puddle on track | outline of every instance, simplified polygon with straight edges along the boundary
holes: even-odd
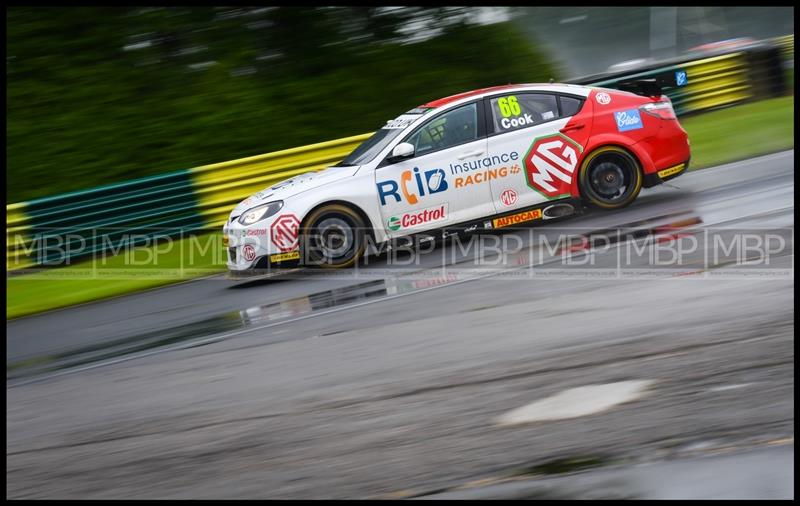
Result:
[[[467,280],[535,267],[529,264],[529,251],[537,246],[528,246],[503,257],[503,261],[487,268],[475,268],[472,257],[450,265],[412,271],[377,269],[359,273],[364,277],[379,277],[339,288],[322,291],[267,304],[243,308],[186,324],[147,332],[120,339],[114,339],[60,353],[26,359],[7,364],[7,380],[15,380],[104,361],[173,345],[188,344],[214,336],[249,328],[256,328],[291,320],[334,308],[352,306],[360,303],[423,290]],[[622,225],[612,229],[607,228],[574,233],[566,248],[570,254],[581,254],[592,248],[598,238],[609,244],[661,234],[701,224],[702,220],[690,212],[663,215]],[[284,282],[292,278],[284,276],[273,279]],[[618,234],[619,229],[626,230],[625,234]]]

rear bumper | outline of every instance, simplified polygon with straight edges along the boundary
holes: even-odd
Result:
[[[652,187],[675,178],[681,175],[687,171],[689,166],[690,158],[685,161],[685,162],[661,169],[649,174],[645,174],[644,177],[643,186],[646,188]]]
[[[677,120],[663,120],[656,135],[643,140],[634,145],[634,150],[642,163],[642,168],[645,175],[655,174],[688,162],[691,157],[690,145],[688,135]],[[656,178],[650,178],[654,185],[671,177],[663,174]]]

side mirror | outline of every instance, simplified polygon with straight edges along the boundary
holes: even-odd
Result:
[[[415,151],[414,145],[405,142],[399,144],[394,148],[390,157],[391,160],[399,160],[412,157]]]

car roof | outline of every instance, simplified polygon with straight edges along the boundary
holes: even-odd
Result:
[[[431,101],[419,106],[421,108],[438,108],[471,98],[488,95],[499,91],[520,89],[518,90],[539,89],[542,91],[548,91],[577,92],[582,95],[587,96],[590,89],[584,86],[559,83],[530,83],[526,84],[510,84],[483,88],[453,95]]]

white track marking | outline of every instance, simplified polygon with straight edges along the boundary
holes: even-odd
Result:
[[[605,411],[617,405],[639,399],[645,395],[646,391],[656,381],[652,380],[636,380],[579,387],[566,390],[555,395],[535,402],[508,412],[497,419],[498,425],[512,425],[544,421],[549,421],[587,416]]]

